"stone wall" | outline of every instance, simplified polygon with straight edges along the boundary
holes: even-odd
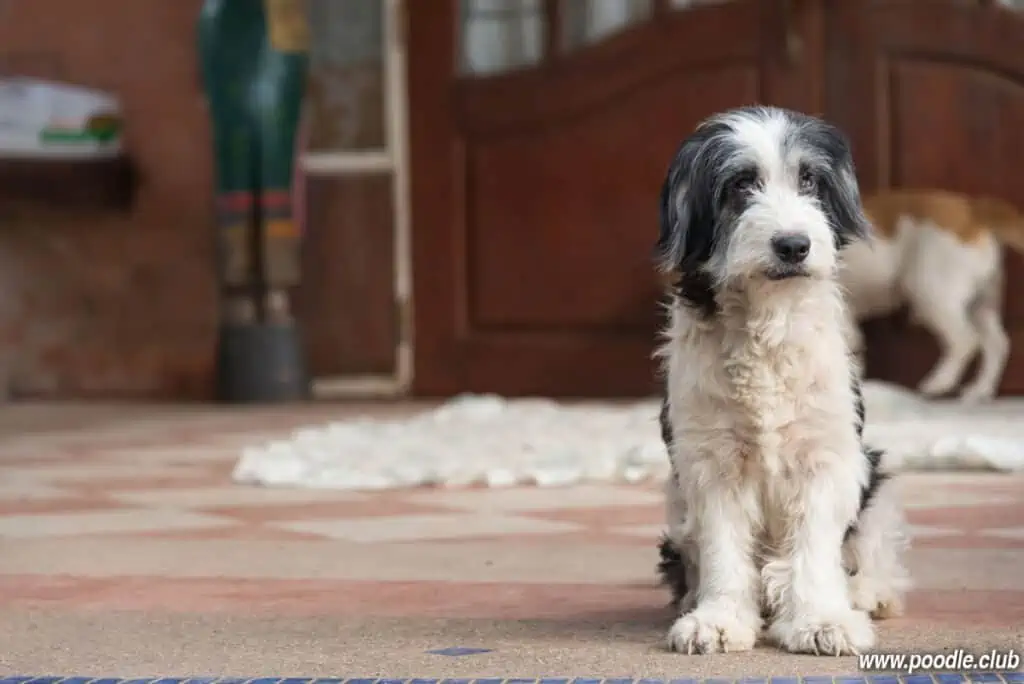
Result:
[[[116,397],[202,398],[211,395],[215,322],[209,133],[193,34],[200,0],[0,0],[0,65],[28,75],[55,78],[112,91],[121,98],[127,121],[127,147],[140,171],[140,186],[132,211],[119,214],[64,213],[60,211],[0,215],[0,395],[49,398]]]

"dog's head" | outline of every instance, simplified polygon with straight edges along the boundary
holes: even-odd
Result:
[[[786,110],[758,106],[731,110],[706,119],[678,149],[662,187],[657,257],[661,271],[678,274],[680,294],[693,306],[713,310],[716,290],[727,286],[750,290],[775,283],[833,278],[840,248],[868,234],[869,224],[863,213],[849,143],[837,128],[817,118]]]

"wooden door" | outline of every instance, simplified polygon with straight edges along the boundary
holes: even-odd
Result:
[[[851,135],[859,177],[865,190],[894,186],[936,187],[998,196],[1024,207],[1024,1],[1013,0],[837,0],[827,18],[827,114]],[[900,316],[868,326],[868,375],[915,386],[937,359],[937,346],[930,335]],[[1024,296],[1024,262],[1016,253],[1007,256],[1005,319],[1014,345],[1001,390],[1012,393],[1024,393]]]
[[[719,110],[757,101],[812,111],[820,111],[821,1],[793,2],[786,0],[620,1],[634,18],[617,30],[595,13],[599,30],[582,39],[571,18],[583,3],[557,0],[466,2],[409,0],[409,84],[415,331],[415,389],[419,394],[442,395],[465,391],[572,396],[644,395],[656,390],[651,353],[655,345],[658,292],[650,257],[657,230],[657,194],[673,149],[701,118]],[[514,4],[521,36],[509,69],[467,73],[467,52]],[[469,35],[465,29],[485,3],[491,9],[480,32]],[[596,3],[607,13],[614,0]]]

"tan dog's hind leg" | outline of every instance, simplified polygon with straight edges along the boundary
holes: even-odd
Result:
[[[976,377],[961,392],[962,401],[974,403],[991,399],[996,395],[1010,353],[1010,342],[1002,321],[1002,277],[1001,270],[987,285],[971,312],[971,318],[980,340],[981,354],[981,362]]]
[[[917,387],[921,393],[931,397],[945,395],[957,387],[967,367],[983,344],[983,338],[976,321],[975,313],[987,285],[997,272],[1000,255],[998,244],[990,237],[966,244],[957,237],[929,222],[918,223],[917,246],[900,276],[900,285],[912,312],[912,317],[936,337],[941,350],[940,360]],[[990,317],[983,316],[986,328],[991,326]]]
[[[937,397],[948,393],[957,386],[966,368],[978,350],[980,343],[979,336],[969,316],[969,303],[958,298],[940,302],[937,298],[928,302],[922,309],[918,309],[918,317],[922,324],[937,337],[941,351],[939,362],[920,383],[918,388],[921,393],[929,397]]]

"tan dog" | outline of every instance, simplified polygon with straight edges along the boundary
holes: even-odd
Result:
[[[844,253],[840,280],[847,290],[850,310],[857,322],[888,314],[907,304],[913,319],[937,336],[941,349],[941,359],[920,384],[918,390],[926,396],[942,396],[957,387],[968,364],[980,350],[981,362],[977,375],[960,393],[964,401],[981,401],[995,396],[1009,355],[1009,341],[1001,319],[1003,273],[1001,244],[1024,253],[1024,215],[1005,201],[986,197],[976,197],[935,189],[916,190],[889,190],[864,198],[864,208],[875,229],[874,241],[853,243]],[[859,330],[854,324],[852,346],[860,353],[863,344]]]

